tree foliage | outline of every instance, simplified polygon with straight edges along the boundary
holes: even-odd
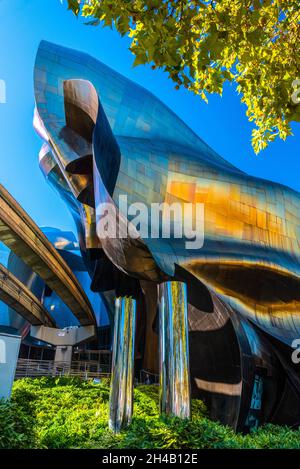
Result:
[[[252,142],[255,152],[259,152],[278,136],[283,139],[292,134],[291,129],[291,121],[300,121],[300,72],[300,0],[172,0],[68,0],[69,8],[77,15],[81,15],[88,19],[87,24],[114,27],[122,35],[128,34],[132,41],[130,47],[131,52],[135,55],[134,65],[151,64],[153,68],[162,68],[174,82],[177,89],[183,86],[207,101],[208,95],[213,92],[221,95],[225,81],[233,82],[241,96],[241,101],[247,106],[246,115],[255,125],[252,134]]]
[[[297,93],[300,87],[297,81],[300,77],[300,0],[218,0],[214,1],[194,0],[68,0],[69,8],[76,14],[88,18],[87,24],[92,25],[114,26],[121,35],[128,34],[132,40],[130,50],[135,56],[134,65],[150,63],[153,69],[157,67],[162,68],[176,84],[176,88],[183,86],[207,101],[208,93],[222,93],[225,81],[234,82],[243,102],[247,108],[246,115],[255,125],[252,134],[252,143],[256,154],[278,136],[284,140],[291,132],[291,121],[300,121],[300,107]]]

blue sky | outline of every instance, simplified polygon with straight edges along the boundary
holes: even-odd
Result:
[[[59,0],[0,0],[0,79],[5,80],[7,89],[7,104],[0,104],[0,181],[22,205],[40,226],[51,226],[63,229],[74,229],[72,218],[64,204],[45,181],[38,167],[38,154],[41,142],[32,129],[32,117],[34,105],[33,88],[33,71],[35,56],[39,42],[43,39],[87,52],[141,85],[147,88],[161,99],[210,145],[226,159],[250,174],[277,181],[290,186],[300,191],[300,124],[296,124],[293,128],[295,136],[284,142],[278,140],[258,156],[254,154],[250,143],[251,135],[251,127],[245,115],[245,108],[241,103],[232,86],[226,86],[223,97],[211,96],[208,105],[185,90],[176,91],[172,82],[161,71],[153,71],[148,67],[132,68],[133,55],[128,51],[129,42],[127,38],[120,38],[117,33],[108,29],[87,27],[74,17]]]

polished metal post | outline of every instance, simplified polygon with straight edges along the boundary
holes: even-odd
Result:
[[[160,310],[160,385],[160,411],[169,415],[173,415],[182,418],[190,418],[190,387],[189,364],[188,325],[187,312],[188,314],[187,293],[185,283],[174,281],[164,283],[159,286]]]
[[[116,433],[131,422],[133,406],[134,355],[135,332],[136,314],[136,301],[131,297],[116,298],[115,309],[114,332],[112,359],[112,366],[109,409],[109,428]]]

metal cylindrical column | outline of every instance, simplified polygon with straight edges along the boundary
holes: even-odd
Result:
[[[116,432],[120,432],[121,428],[125,427],[131,422],[133,406],[134,363],[135,328],[136,318],[136,301],[131,297],[116,298],[115,308],[114,331],[112,358],[112,366],[109,411],[109,426],[112,431]]]
[[[160,409],[161,413],[177,416],[181,418],[190,418],[190,385],[189,362],[188,327],[188,318],[187,320],[188,309],[186,285],[182,282],[172,281],[164,283],[159,285],[160,313],[159,329],[160,337]]]

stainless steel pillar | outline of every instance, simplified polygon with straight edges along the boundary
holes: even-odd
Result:
[[[133,406],[134,362],[135,329],[136,317],[136,301],[130,297],[116,298],[115,310],[114,331],[112,358],[112,368],[110,394],[109,421],[109,426],[112,431],[118,432],[131,422]]]
[[[176,416],[183,418],[190,418],[190,385],[189,362],[188,326],[187,314],[188,310],[186,285],[181,282],[173,281],[160,284],[159,289],[160,317],[160,404],[160,412]]]

